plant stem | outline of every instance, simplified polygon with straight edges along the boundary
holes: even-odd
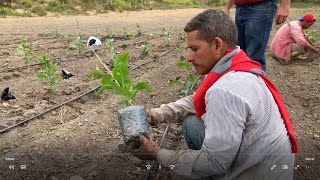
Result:
[[[98,55],[99,54],[95,54],[97,53],[92,49],[92,46],[89,46],[91,50],[95,55],[103,66],[105,67],[108,72],[109,74],[110,72],[110,74],[119,87],[121,87],[121,86],[117,80],[115,80],[112,73],[107,66],[106,66]]]

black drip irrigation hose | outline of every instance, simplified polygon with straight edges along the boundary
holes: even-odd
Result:
[[[12,125],[0,130],[0,133],[2,133],[13,128],[25,123],[38,117],[51,111],[64,105],[74,101],[93,92],[98,90],[101,86],[98,86],[91,90],[78,96],[67,101],[57,105],[41,113],[31,117],[13,125]]]
[[[10,126],[8,126],[2,129],[0,129],[0,133],[6,132],[7,131],[20,125],[37,118],[41,116],[64,105],[74,101],[93,92],[98,90],[101,86],[102,85],[99,85],[91,90],[84,93],[74,98],[62,103],[52,107],[49,109],[41,113],[26,119],[19,122]],[[176,48],[177,47],[175,47],[171,49],[162,54],[157,58],[153,60],[139,65],[134,68],[133,68],[129,71],[132,71],[143,65],[153,62],[159,59],[167,54]],[[180,45],[179,43],[178,47]]]
[[[154,159],[151,164],[150,168],[148,168],[145,175],[144,180],[148,180],[151,173],[152,168],[156,165],[156,161]],[[170,125],[171,124],[167,124],[167,125],[160,141],[159,147],[161,148],[162,145],[164,141],[166,135],[169,129]]]

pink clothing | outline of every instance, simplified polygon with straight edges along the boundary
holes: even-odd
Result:
[[[290,23],[290,27],[289,29],[288,23],[284,24],[277,32],[272,41],[270,47],[270,49],[276,56],[285,60],[290,60],[291,55],[292,51],[292,44],[295,43],[303,47],[308,43],[304,31],[300,25],[300,21],[296,20],[297,21],[291,21]],[[290,29],[291,27],[291,31],[290,33]]]

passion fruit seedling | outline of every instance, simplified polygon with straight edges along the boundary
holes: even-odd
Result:
[[[19,42],[17,50],[17,55],[23,59],[24,60],[24,64],[30,64],[31,61],[33,61],[33,45],[29,43],[27,38],[25,36],[21,35],[20,37],[19,35]]]
[[[101,76],[101,86],[99,90],[98,89],[98,93],[101,93],[108,90],[112,90],[112,92],[121,96],[123,104],[126,107],[132,105],[133,98],[137,95],[138,92],[142,90],[151,91],[152,89],[150,85],[146,82],[141,82],[133,83],[129,78],[128,58],[129,56],[128,52],[124,52],[120,53],[117,57],[114,62],[114,67],[111,71],[101,59],[97,53],[96,53],[92,47],[97,44],[94,43],[93,44],[89,44],[88,46],[95,55],[99,61],[107,71],[106,73],[102,72],[101,72],[99,68],[96,68],[92,74],[96,76]],[[89,38],[88,42],[90,42],[92,38],[91,39]]]
[[[189,74],[186,80],[172,80],[171,79],[170,84],[177,84],[181,85],[181,87],[179,91],[179,95],[183,97],[193,94],[193,89],[198,79],[193,75]],[[188,63],[184,61],[179,61],[177,64],[178,67],[185,68],[189,68],[191,66],[190,63]]]
[[[55,75],[55,73],[57,69],[57,63],[54,64],[50,63],[50,61],[43,52],[39,57],[40,63],[40,68],[38,69],[38,73],[37,77],[48,85],[49,89],[50,92],[54,92],[55,90],[56,85],[60,79],[59,76]]]

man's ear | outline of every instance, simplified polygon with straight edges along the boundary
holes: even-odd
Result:
[[[224,43],[220,37],[217,37],[213,38],[213,39],[211,43],[211,48],[213,48],[212,50],[216,51],[214,52],[219,52],[223,50],[223,47]]]

